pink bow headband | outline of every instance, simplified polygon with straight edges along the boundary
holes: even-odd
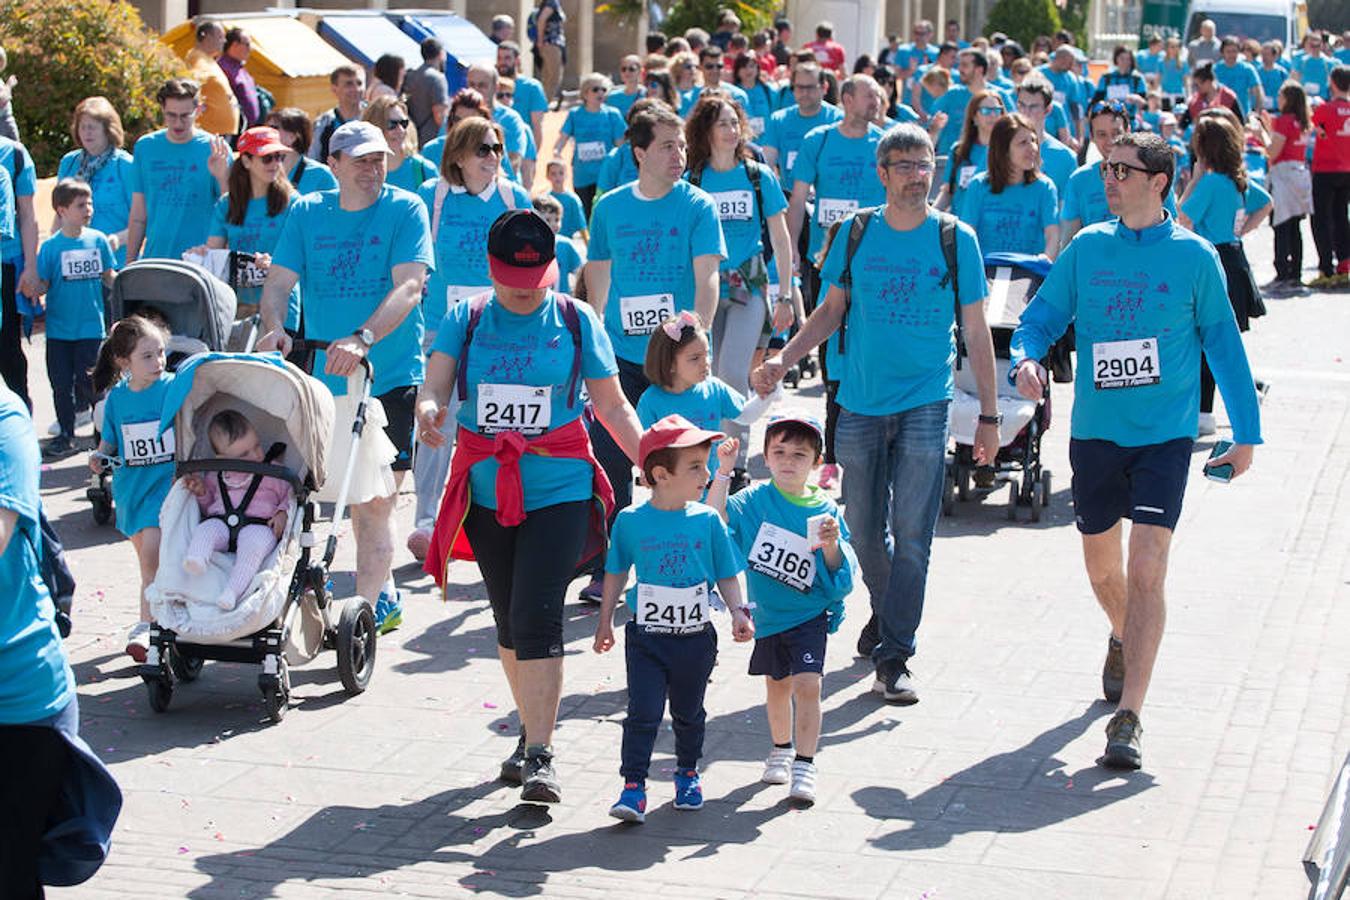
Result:
[[[684,310],[677,315],[666,320],[661,327],[671,340],[677,341],[681,339],[684,328],[691,327],[697,330],[699,322],[695,315],[688,310]]]

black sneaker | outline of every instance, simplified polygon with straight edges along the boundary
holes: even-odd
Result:
[[[900,705],[915,705],[919,700],[912,676],[904,660],[892,660],[880,663],[877,667],[875,679],[872,690],[882,695],[885,700]]]
[[[500,770],[500,780],[515,785],[521,785],[523,781],[523,772],[526,754],[525,750],[526,746],[524,733],[522,730],[515,749],[509,757],[502,762]]]
[[[1105,699],[1114,703],[1119,702],[1123,689],[1125,674],[1125,665],[1122,642],[1111,636],[1109,640],[1107,653],[1102,672],[1102,688]]]
[[[730,479],[729,488],[729,494],[734,494],[750,486],[751,481],[747,471],[742,468],[735,468]]]
[[[41,454],[44,461],[52,461],[64,459],[78,452],[73,440],[69,435],[59,434],[48,442],[42,449]]]
[[[560,803],[560,784],[553,766],[553,755],[550,747],[525,757],[523,772],[524,779],[521,798],[524,802],[542,803]]]
[[[1106,726],[1107,741],[1104,755],[1097,760],[1099,765],[1115,769],[1138,770],[1141,766],[1141,743],[1142,727],[1138,715],[1130,710],[1119,710],[1113,716]]]
[[[880,642],[878,619],[874,612],[860,633],[856,648],[858,657],[870,658],[873,652]]]

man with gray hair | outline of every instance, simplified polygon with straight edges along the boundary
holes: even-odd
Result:
[[[931,139],[919,125],[905,124],[892,128],[878,141],[871,178],[881,182],[885,205],[842,217],[821,269],[824,299],[793,339],[753,374],[756,392],[768,395],[788,368],[825,340],[837,351],[836,375],[839,379],[837,453],[845,471],[846,518],[874,612],[858,648],[869,652],[877,670],[873,689],[891,702],[914,703],[919,699],[907,662],[916,650],[915,636],[922,614],[931,544],[944,491],[948,412],[953,390],[952,364],[957,352],[952,319],[958,317],[978,391],[981,413],[975,437],[974,457],[982,464],[992,462],[999,446],[994,350],[982,302],[987,293],[982,256],[973,229],[928,205],[935,160]]]
[[[1199,36],[1187,44],[1187,60],[1192,69],[1203,62],[1217,60],[1220,56],[1221,42],[1216,35],[1216,24],[1211,20],[1206,19],[1201,22],[1199,28]]]
[[[514,31],[515,25],[514,20],[510,15],[500,14],[492,16],[489,38],[494,44],[500,44],[514,39]]]

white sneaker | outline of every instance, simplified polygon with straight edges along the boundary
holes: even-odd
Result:
[[[792,748],[782,748],[774,747],[765,761],[765,766],[761,781],[767,784],[785,784],[789,782],[793,761],[795,754]]]
[[[53,421],[47,430],[48,435],[53,436],[57,436],[62,432],[58,421],[53,420]]]
[[[1216,419],[1213,413],[1200,412],[1198,419],[1198,436],[1214,435],[1216,431]]]
[[[125,651],[136,663],[143,664],[146,660],[150,643],[149,639],[150,627],[150,622],[138,622],[129,630],[126,642]]]
[[[814,803],[816,798],[816,781],[817,769],[814,763],[802,761],[793,761],[791,765],[791,784],[789,798],[806,803]]]

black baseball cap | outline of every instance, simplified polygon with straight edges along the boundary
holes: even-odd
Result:
[[[534,289],[551,286],[558,280],[558,269],[555,257],[555,236],[548,223],[532,209],[507,210],[495,220],[489,232],[487,244],[490,272],[492,279],[509,287],[521,289]]]

